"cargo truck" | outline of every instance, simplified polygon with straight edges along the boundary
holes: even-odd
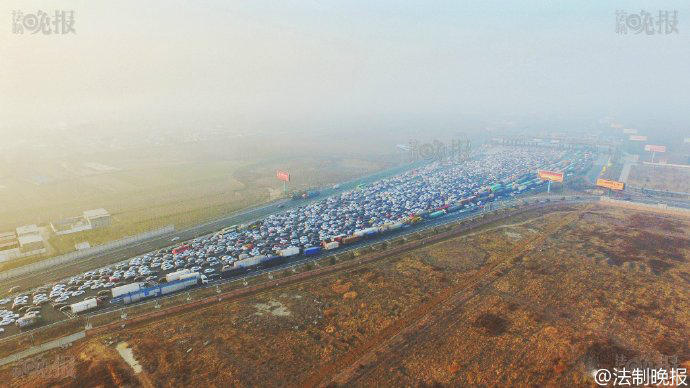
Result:
[[[197,272],[192,272],[184,274],[182,274],[177,280],[197,279],[197,284],[201,285],[202,284],[207,284],[208,280],[206,276]]]
[[[136,291],[124,294],[112,299],[110,303],[115,304],[120,303],[127,304],[136,302],[145,299],[169,294],[192,287],[200,283],[207,283],[206,277],[197,273],[184,274],[185,278],[180,279],[170,282],[146,288],[141,288]]]
[[[73,314],[76,314],[85,311],[89,310],[94,309],[97,307],[98,303],[96,298],[92,298],[88,299],[83,300],[85,301],[75,303],[70,305],[70,309]]]
[[[373,235],[378,234],[379,231],[378,228],[374,227],[369,227],[371,228],[367,228],[361,231],[363,234],[363,236],[369,236]]]
[[[300,249],[297,247],[291,246],[279,251],[279,256],[286,257],[294,256],[300,253]]]
[[[192,270],[188,269],[184,269],[177,271],[167,274],[165,277],[166,282],[169,282],[174,281],[180,279],[183,275],[190,274]]]
[[[132,284],[121,285],[123,286],[116,287],[111,290],[113,299],[114,298],[116,298],[122,295],[138,291],[143,287],[144,283],[130,283]]]
[[[264,255],[258,255],[260,256],[255,256],[246,258],[235,262],[234,265],[235,268],[242,268],[255,266],[259,264],[263,261],[267,259],[268,256]]]
[[[321,252],[321,247],[308,247],[310,248],[305,248],[304,253],[306,255],[315,255]]]
[[[440,210],[429,214],[428,217],[430,219],[437,218],[441,216],[446,214],[446,210]]]
[[[345,244],[349,244],[354,243],[360,240],[361,237],[359,236],[354,235],[346,237],[345,236],[342,240],[342,243]]]
[[[323,246],[325,250],[330,250],[338,248],[340,244],[339,243],[338,241],[334,241],[330,242],[325,242],[324,241]]]

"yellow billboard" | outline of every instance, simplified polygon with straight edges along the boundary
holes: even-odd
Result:
[[[623,190],[624,188],[624,182],[615,181],[611,180],[603,179],[597,179],[596,184],[598,186],[608,188],[614,190]]]
[[[563,182],[563,174],[562,172],[558,172],[545,170],[538,170],[538,175],[540,179],[545,180],[556,182]]]

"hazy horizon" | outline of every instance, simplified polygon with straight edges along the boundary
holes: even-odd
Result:
[[[606,116],[649,131],[688,132],[687,108],[690,104],[690,78],[678,76],[687,72],[690,61],[690,35],[685,27],[690,10],[689,2],[585,2],[575,5],[532,1],[517,5],[498,2],[318,2],[306,1],[199,2],[167,1],[100,3],[85,1],[4,1],[0,8],[5,21],[0,25],[0,133],[4,137],[82,127],[106,133],[124,130],[219,128],[230,131],[257,130],[332,130],[360,127],[384,130],[416,126],[481,128],[510,118],[524,126],[554,123],[568,131]],[[679,10],[678,35],[615,34],[615,13],[618,8],[629,12]],[[51,12],[56,9],[75,11],[75,35],[12,34],[12,10]]]

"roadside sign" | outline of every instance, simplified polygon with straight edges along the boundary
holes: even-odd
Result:
[[[624,182],[615,181],[611,180],[603,179],[597,179],[596,184],[598,186],[611,189],[614,190],[619,190],[619,191],[624,189]]]
[[[644,150],[650,152],[657,152],[661,153],[666,152],[666,147],[662,145],[656,145],[646,144]]]
[[[280,180],[285,182],[289,182],[290,180],[290,176],[288,172],[277,170],[276,175],[276,177]]]
[[[564,174],[561,172],[552,171],[546,170],[538,170],[538,175],[540,179],[555,182],[563,182]]]

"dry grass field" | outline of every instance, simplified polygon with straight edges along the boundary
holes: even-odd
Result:
[[[677,357],[680,363],[690,367],[690,347],[686,338],[690,328],[690,238],[690,220],[619,208],[584,205],[527,213],[474,232],[341,273],[273,291],[244,300],[221,303],[159,321],[120,330],[79,343],[59,353],[74,360],[76,378],[45,378],[35,375],[12,380],[15,386],[47,384],[58,386],[130,385],[135,386],[238,386],[347,384],[352,386],[469,385],[543,385],[560,386],[592,385],[591,370],[612,367],[620,357],[655,359],[663,355]],[[142,370],[138,373],[124,361],[115,348],[126,343]],[[9,375],[10,366],[0,370],[0,377]]]
[[[304,135],[263,138],[257,136],[250,139],[220,138],[215,141],[186,142],[125,149],[107,150],[93,154],[66,155],[40,158],[16,165],[0,167],[0,231],[11,230],[20,225],[35,223],[41,225],[64,218],[81,215],[83,210],[105,207],[113,216],[112,227],[106,230],[88,232],[50,239],[51,244],[60,254],[74,249],[75,242],[87,241],[94,245],[172,224],[179,228],[195,225],[242,209],[278,198],[283,195],[283,184],[275,178],[276,168],[290,171],[292,178],[288,190],[295,190],[328,185],[362,176],[391,166],[395,160],[393,148],[382,154],[374,145],[357,146],[354,138],[331,146],[325,140]]]

